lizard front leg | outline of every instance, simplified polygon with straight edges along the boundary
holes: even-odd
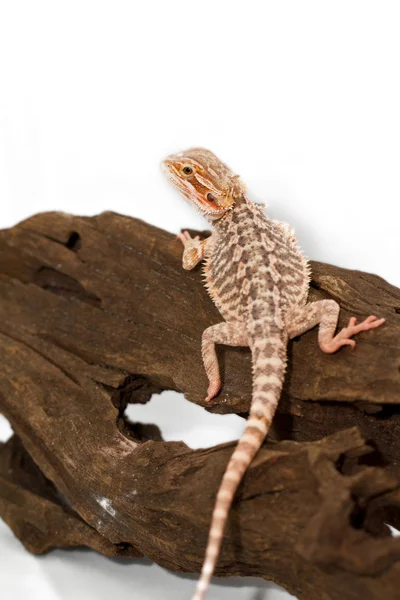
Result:
[[[203,332],[202,341],[202,354],[204,365],[209,381],[206,402],[208,402],[219,393],[221,386],[221,381],[218,361],[215,349],[215,344],[222,344],[232,346],[249,346],[248,338],[244,323],[237,322],[233,323],[223,322],[209,327]]]
[[[355,341],[351,339],[357,333],[378,327],[385,322],[384,318],[379,319],[375,316],[371,315],[358,325],[355,317],[351,318],[347,327],[343,328],[336,336],[334,335],[337,325],[340,308],[337,302],[333,300],[321,300],[300,307],[296,307],[289,315],[287,319],[287,330],[289,338],[292,338],[302,334],[319,323],[318,342],[321,350],[326,353],[333,353],[343,346],[348,345],[352,347],[356,345]]]
[[[194,268],[204,257],[206,248],[209,238],[202,240],[201,241],[199,236],[192,238],[188,231],[184,231],[184,232],[177,235],[177,238],[180,239],[184,246],[184,250],[182,260],[182,265],[185,270],[190,270]]]

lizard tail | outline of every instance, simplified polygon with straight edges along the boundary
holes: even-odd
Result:
[[[201,574],[193,600],[203,600],[216,565],[229,512],[236,491],[249,465],[261,446],[268,433],[280,396],[286,367],[286,339],[282,336],[278,336],[272,342],[267,342],[263,339],[257,340],[252,344],[253,362],[253,396],[250,411],[245,430],[232,455],[224,475],[218,492],[212,517],[206,552]]]

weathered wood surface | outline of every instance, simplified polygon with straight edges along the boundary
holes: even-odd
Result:
[[[173,570],[199,571],[215,494],[233,444],[193,452],[185,444],[160,442],[156,429],[128,425],[122,416],[128,402],[146,402],[153,393],[168,388],[184,392],[188,399],[202,405],[206,386],[200,355],[200,336],[205,327],[221,319],[202,287],[200,270],[181,272],[181,248],[173,235],[130,218],[108,213],[86,219],[58,213],[40,214],[0,234],[0,410],[10,421],[17,436],[0,448],[0,514],[30,551],[39,553],[55,546],[87,545],[107,555],[146,556]],[[314,263],[311,298],[334,297],[342,306],[341,325],[353,314],[361,318],[373,312],[388,319],[382,328],[359,336],[356,350],[345,349],[330,357],[318,351],[315,330],[292,342],[286,384],[272,437],[289,440],[265,444],[241,486],[230,520],[217,574],[259,575],[278,582],[301,599],[397,598],[400,584],[400,541],[389,538],[383,520],[398,524],[399,507],[400,433],[400,291],[378,277]],[[224,383],[222,392],[209,411],[247,413],[251,394],[250,354],[247,349],[219,348]],[[370,453],[361,438],[367,439],[376,451]]]

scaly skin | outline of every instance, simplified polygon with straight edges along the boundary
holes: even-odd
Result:
[[[245,195],[245,188],[236,175],[210,151],[200,148],[194,148],[166,158],[162,164],[165,173],[183,195],[203,214],[214,227],[212,235],[205,240],[192,239],[187,231],[178,236],[184,245],[183,268],[192,270],[203,258],[205,262],[204,272],[207,290],[225,321],[205,329],[202,339],[202,355],[209,382],[206,401],[212,400],[220,391],[221,381],[215,349],[216,344],[250,347],[252,354],[253,378],[253,393],[249,417],[243,434],[229,462],[217,495],[202,572],[193,600],[203,600],[216,564],[229,511],[234,495],[248,466],[259,449],[268,432],[280,397],[286,366],[288,340],[319,324],[318,342],[322,352],[333,353],[344,345],[355,346],[355,341],[351,339],[356,333],[379,327],[385,320],[371,316],[357,325],[355,317],[335,336],[340,306],[333,300],[323,300],[307,304],[310,277],[308,262],[298,248],[293,229],[289,226],[266,216],[262,207],[251,202]]]

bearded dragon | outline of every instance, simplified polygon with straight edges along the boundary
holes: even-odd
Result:
[[[220,391],[221,381],[215,345],[249,346],[252,354],[253,388],[250,411],[245,430],[230,459],[217,494],[202,571],[193,600],[203,600],[216,564],[231,503],[246,470],[268,433],[281,393],[287,361],[287,342],[319,324],[318,345],[324,353],[333,353],[343,346],[355,347],[354,334],[381,326],[384,320],[371,315],[358,325],[355,317],[351,318],[348,325],[335,335],[340,308],[336,301],[328,299],[307,303],[310,278],[309,262],[299,250],[292,227],[267,217],[263,207],[250,201],[239,178],[211,152],[202,148],[193,148],[167,157],[162,163],[163,170],[172,183],[213,226],[213,233],[206,239],[194,238],[186,231],[178,235],[183,245],[183,269],[192,269],[204,259],[205,284],[212,299],[225,321],[206,328],[202,336],[202,355],[209,384],[205,401],[210,402]]]

